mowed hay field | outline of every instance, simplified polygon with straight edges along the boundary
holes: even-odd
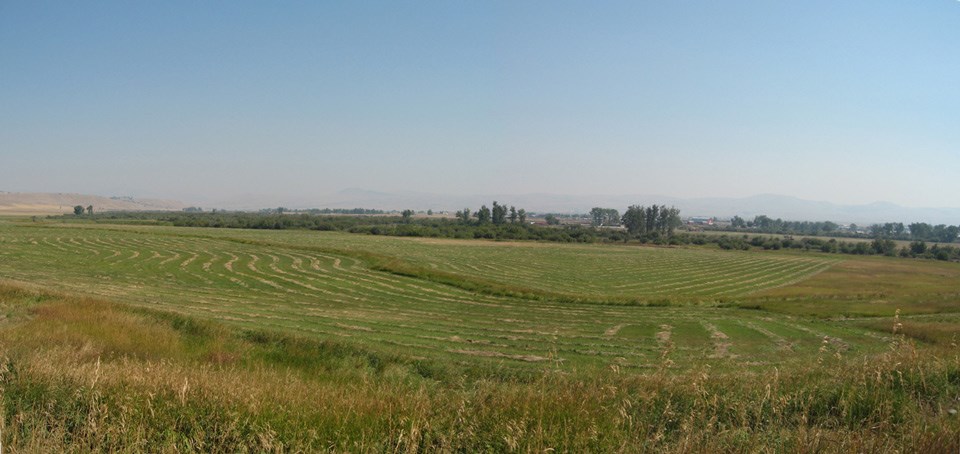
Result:
[[[809,360],[821,352],[825,338],[831,353],[877,352],[889,342],[889,336],[851,323],[814,321],[792,316],[719,307],[715,298],[743,296],[801,282],[837,263],[836,259],[699,249],[595,246],[419,240],[312,232],[252,232],[166,228],[106,229],[64,227],[7,226],[0,231],[3,258],[0,270],[6,278],[74,294],[83,294],[217,320],[249,328],[268,328],[329,338],[344,338],[368,346],[425,357],[474,362],[482,359],[511,367],[528,363],[547,363],[573,369],[610,366],[639,369],[659,367],[666,353],[677,367],[704,363],[736,367]],[[534,299],[463,289],[440,282],[371,269],[371,253],[376,261],[388,257],[468,280],[504,282],[530,296],[542,289],[547,297]],[[564,295],[590,297],[586,302],[550,301],[555,289]],[[649,297],[653,307],[620,304],[627,295],[631,304]],[[662,298],[668,295],[679,301],[664,307]]]
[[[726,251],[704,247],[653,247],[634,245],[580,245],[401,238],[304,231],[264,231],[72,224],[0,219],[0,399],[4,403],[0,442],[13,452],[161,451],[510,452],[546,451],[583,452],[956,452],[960,447],[960,419],[949,412],[960,406],[960,302],[960,264],[928,261],[767,251]]]

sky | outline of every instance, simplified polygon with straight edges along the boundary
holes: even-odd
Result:
[[[887,201],[907,206],[960,206],[960,2],[955,0],[793,1],[549,1],[299,2],[184,1],[60,2],[0,0],[0,192],[70,192],[195,200],[244,194],[321,195],[347,188],[451,194],[661,194],[679,197],[739,197],[770,193],[849,204]]]

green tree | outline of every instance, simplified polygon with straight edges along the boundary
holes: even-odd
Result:
[[[76,205],[74,208],[74,215],[79,216],[83,215],[85,210],[84,211],[84,207],[81,205]]]
[[[620,224],[620,215],[617,209],[609,208],[604,210],[604,225],[616,226]]]
[[[904,224],[899,222],[894,224],[894,229],[893,234],[898,238],[904,238],[906,235],[906,228]]]
[[[885,239],[877,238],[872,242],[871,247],[874,253],[878,254],[891,256],[895,255],[896,251],[896,243],[889,239]]]
[[[409,223],[415,211],[408,209],[401,211],[402,221],[405,223]]]
[[[645,228],[646,232],[653,232],[659,230],[657,222],[659,218],[659,209],[658,205],[654,204],[646,209],[645,218]]]
[[[517,212],[518,222],[525,225],[526,223],[526,216],[527,214],[525,210],[525,209],[520,208]]]
[[[914,241],[910,243],[910,251],[915,255],[920,255],[924,254],[927,250],[927,246],[924,241],[920,240],[921,241]]]
[[[493,202],[492,217],[492,222],[496,225],[501,225],[506,222],[507,208],[505,205],[501,205],[495,201]]]
[[[646,211],[643,206],[635,205],[631,205],[626,211],[621,218],[621,222],[631,234],[638,235],[646,233]]]
[[[466,225],[470,224],[471,212],[469,208],[465,208],[461,211],[457,211],[456,216],[462,224]]]
[[[664,206],[661,210],[662,227],[667,235],[672,236],[677,228],[682,227],[682,220],[680,216],[680,210],[672,205],[669,209]]]
[[[590,210],[591,222],[594,227],[606,225],[620,225],[620,217],[619,212],[615,209],[609,208],[595,207]]]
[[[954,226],[947,226],[942,224],[934,227],[932,233],[933,238],[937,241],[946,243],[950,243],[956,240],[958,235],[958,228]]]
[[[547,224],[550,225],[559,225],[560,221],[555,215],[551,214],[547,214],[544,218]]]
[[[94,209],[92,205],[88,205],[86,208],[86,211],[88,215],[92,215]]]
[[[596,227],[603,225],[605,218],[605,214],[606,214],[604,209],[600,207],[593,207],[590,212],[591,220],[593,226]]]
[[[491,211],[486,205],[482,205],[479,211],[475,215],[477,218],[479,224],[485,224],[490,222],[491,218]]]
[[[925,223],[912,223],[908,226],[911,238],[917,240],[924,240],[932,238],[933,228],[929,224]]]
[[[509,219],[511,224],[517,223],[518,215],[516,208],[514,206],[510,206],[510,210]]]
[[[943,240],[945,242],[952,242],[956,241],[959,236],[960,238],[960,226],[949,226],[945,228]]]

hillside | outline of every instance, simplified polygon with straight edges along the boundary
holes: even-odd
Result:
[[[180,210],[186,206],[178,201],[153,199],[111,198],[93,195],[58,193],[36,193],[0,192],[0,214],[31,215],[40,215],[72,213],[74,206],[79,205],[86,207],[92,205],[96,211],[135,211]]]

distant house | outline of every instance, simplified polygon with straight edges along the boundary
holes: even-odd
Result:
[[[711,217],[704,217],[694,216],[696,217],[691,217],[687,220],[688,225],[708,225],[712,226],[715,222],[715,219]]]

